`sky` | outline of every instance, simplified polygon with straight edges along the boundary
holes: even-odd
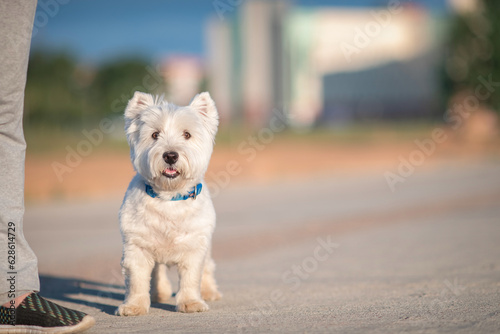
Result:
[[[218,17],[215,5],[217,1],[228,3],[240,3],[247,0],[64,0],[60,6],[58,0],[38,0],[38,4],[33,33],[32,48],[58,52],[63,51],[75,56],[78,61],[91,64],[107,63],[120,58],[140,57],[148,61],[156,61],[166,56],[179,54],[203,57],[205,53],[205,28],[207,21],[211,16]],[[387,6],[388,0],[294,0],[295,5],[305,7],[336,6],[346,7]],[[437,13],[447,13],[446,0],[399,0],[403,3],[412,3],[422,5]],[[227,12],[228,18],[239,9],[237,4],[233,13]]]

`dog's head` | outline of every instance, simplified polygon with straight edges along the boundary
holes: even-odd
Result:
[[[125,110],[125,130],[130,147],[132,164],[137,172],[151,185],[160,190],[173,191],[200,182],[208,166],[218,126],[218,114],[214,102],[207,92],[196,95],[189,106],[180,107],[166,101],[160,97],[136,91]]]

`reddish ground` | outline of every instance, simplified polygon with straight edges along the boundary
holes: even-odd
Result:
[[[243,150],[238,151],[238,145],[216,145],[207,176],[207,180],[218,178],[220,183],[225,183],[229,174],[231,182],[266,182],[276,179],[287,179],[297,177],[305,178],[325,174],[346,173],[366,171],[381,172],[381,178],[386,170],[395,171],[399,163],[400,156],[408,159],[409,155],[418,149],[412,139],[403,140],[388,137],[382,140],[366,141],[359,143],[338,143],[321,140],[289,140],[277,139],[269,144],[252,145],[247,142]],[[54,161],[66,166],[66,152],[50,153],[44,155],[28,153],[26,161],[26,198],[28,202],[35,202],[58,199],[77,199],[101,197],[112,195],[120,196],[124,193],[128,184],[134,173],[127,153],[124,149],[118,150],[102,149],[82,158],[77,166],[61,174],[59,180],[53,166]],[[425,158],[424,163],[417,168],[428,168],[445,159],[460,159],[493,155],[498,157],[498,145],[489,145],[487,149],[474,146],[466,148],[455,140],[449,140],[437,145],[435,152]]]

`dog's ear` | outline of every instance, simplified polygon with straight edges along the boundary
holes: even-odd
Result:
[[[195,96],[189,106],[197,111],[201,114],[204,124],[213,136],[216,134],[219,121],[219,118],[215,103],[210,96],[209,92],[203,92]]]
[[[125,110],[125,119],[133,119],[137,117],[141,112],[149,106],[153,106],[155,103],[154,97],[150,94],[145,93],[136,91],[133,96],[129,101]]]
[[[127,136],[127,139],[131,148],[133,156],[133,147],[135,142],[137,142],[139,134],[138,130],[139,128],[139,117],[141,113],[150,106],[155,106],[155,100],[153,96],[149,94],[136,91],[133,96],[129,101],[126,108],[124,113],[125,119],[125,132]]]

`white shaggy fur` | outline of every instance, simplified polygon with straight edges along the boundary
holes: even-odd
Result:
[[[215,225],[215,213],[211,199],[203,178],[209,162],[218,125],[218,116],[215,104],[208,93],[197,94],[189,106],[180,107],[148,94],[136,92],[125,110],[125,129],[131,152],[131,160],[137,173],[130,183],[120,210],[120,226],[123,242],[122,266],[126,284],[125,302],[116,311],[116,315],[129,316],[146,314],[150,306],[150,281],[152,301],[165,302],[172,296],[172,289],[166,274],[166,266],[177,265],[181,285],[175,299],[177,310],[183,312],[197,312],[209,310],[204,300],[215,300],[220,298],[213,274],[215,266],[210,254],[211,238]],[[178,201],[169,201],[177,194],[187,194],[200,181],[204,186],[197,198]],[[159,196],[154,199],[146,193],[145,188],[147,182]],[[179,158],[174,162],[165,158],[166,152],[176,152]]]

